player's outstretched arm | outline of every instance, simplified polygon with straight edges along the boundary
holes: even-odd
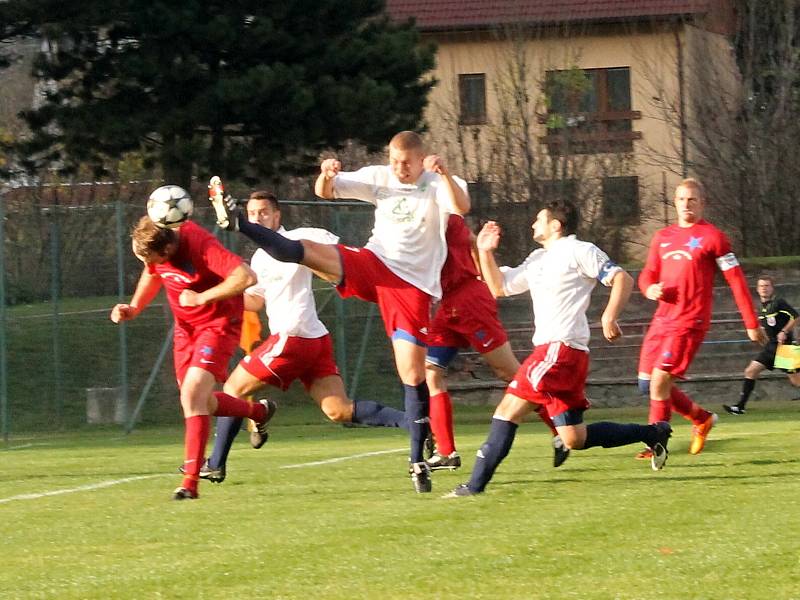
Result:
[[[622,337],[622,331],[618,323],[618,318],[628,301],[632,292],[634,283],[633,279],[626,271],[622,270],[616,273],[613,278],[608,302],[601,318],[601,322],[604,335],[608,341],[613,341]]]
[[[462,215],[468,213],[471,207],[470,198],[466,191],[454,181],[448,170],[444,161],[440,156],[433,154],[425,157],[423,161],[423,165],[426,170],[439,174],[442,178],[444,182],[451,201],[454,212]]]
[[[247,288],[256,283],[256,275],[248,265],[243,263],[238,266],[220,283],[202,292],[197,292],[187,289],[183,290],[179,297],[179,301],[180,305],[186,307],[199,306],[232,297],[243,293]]]
[[[160,277],[149,272],[146,266],[141,275],[134,293],[131,300],[128,304],[121,303],[114,306],[110,315],[110,319],[115,323],[131,320],[137,317],[140,312],[146,308],[160,290],[162,283]]]
[[[315,182],[315,194],[319,197],[325,199],[334,199],[334,190],[333,183],[335,176],[341,171],[341,162],[336,159],[324,159],[320,166],[320,173]]]
[[[482,276],[490,290],[495,297],[501,297],[505,296],[504,284],[504,279],[499,267],[496,262],[494,251],[498,248],[500,239],[500,227],[495,221],[488,221],[478,234],[476,241]]]

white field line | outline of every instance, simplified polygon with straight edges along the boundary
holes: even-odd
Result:
[[[7,447],[1,450],[10,451],[24,449],[34,447],[46,446],[51,445],[48,443],[28,443],[20,445]]]
[[[165,476],[162,474],[156,474],[152,475],[138,476],[112,480],[70,488],[39,493],[23,494],[6,498],[0,498],[0,504],[21,500],[32,500],[46,497],[85,491],[91,491],[104,488],[135,481],[150,479]]]
[[[288,469],[299,468],[322,465],[334,463],[361,458],[394,453],[405,451],[408,451],[408,448],[400,448],[398,449],[384,450],[358,454],[311,462],[289,465],[284,465],[279,468],[284,469]]]
[[[103,313],[110,313],[113,306],[108,308],[88,309],[69,311],[63,311],[56,314],[60,317],[63,316],[70,316]],[[10,316],[11,320],[15,319],[22,320],[52,318],[54,314],[50,313],[43,313],[39,314],[30,315]],[[164,305],[161,303],[153,303],[148,305],[148,307],[160,307]]]

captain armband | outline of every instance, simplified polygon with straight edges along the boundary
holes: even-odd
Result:
[[[600,269],[596,279],[604,285],[608,286],[615,275],[623,269],[611,260],[607,260]]]
[[[716,262],[720,270],[723,272],[739,266],[738,260],[733,252],[730,252],[720,257],[716,258]]]

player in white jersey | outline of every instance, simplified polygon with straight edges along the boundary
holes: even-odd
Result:
[[[534,240],[544,246],[529,255],[522,264],[514,268],[499,267],[493,257],[500,240],[500,227],[494,222],[486,223],[477,240],[482,272],[495,297],[531,292],[535,316],[532,354],[521,365],[494,414],[489,436],[479,450],[470,481],[457,487],[447,497],[467,496],[483,492],[500,463],[510,451],[519,422],[542,404],[553,421],[564,444],[574,451],[596,446],[613,447],[649,440],[648,445],[657,449],[652,460],[653,470],[661,469],[667,458],[667,442],[672,430],[668,423],[660,422],[652,425],[622,424],[606,422],[583,424],[583,413],[590,405],[584,393],[589,361],[588,351],[589,329],[586,313],[592,291],[598,281],[611,288],[609,300],[601,319],[604,336],[611,342],[623,336],[617,320],[630,295],[633,285],[632,278],[595,245],[575,239],[579,213],[570,203],[552,202],[540,211],[532,227]]]
[[[224,392],[242,399],[269,385],[285,390],[296,378],[300,380],[328,418],[336,422],[354,422],[370,425],[396,427],[406,425],[403,411],[366,401],[353,402],[347,397],[341,377],[334,361],[333,348],[328,330],[318,317],[313,292],[311,270],[301,265],[277,261],[259,248],[251,258],[251,267],[256,274],[257,283],[245,291],[245,309],[259,312],[266,307],[270,336],[239,363],[225,383]],[[300,228],[288,231],[282,227],[280,205],[275,195],[265,190],[251,193],[247,206],[247,214],[250,221],[280,233],[290,239],[307,239],[322,243],[337,243],[338,237],[327,230],[316,228]],[[221,482],[225,479],[227,457],[233,442],[241,427],[242,418],[218,418],[214,451],[199,475],[214,482]],[[260,447],[267,439],[262,435],[251,435],[253,447]]]
[[[429,432],[428,421],[429,392],[425,379],[426,339],[430,316],[431,298],[440,296],[439,274],[446,255],[445,231],[448,213],[465,214],[470,204],[464,181],[453,179],[440,156],[425,154],[423,142],[418,134],[406,130],[394,136],[389,145],[389,166],[370,167],[354,173],[341,173],[341,163],[335,159],[323,160],[315,186],[316,195],[326,199],[347,196],[373,203],[376,208],[373,235],[365,248],[323,244],[307,240],[290,240],[270,230],[248,223],[235,214],[235,208],[220,197],[211,197],[220,227],[240,230],[277,260],[303,264],[335,284],[342,297],[354,296],[378,304],[387,334],[392,342],[397,370],[403,386],[405,410],[410,436],[411,479],[417,492],[431,492],[430,470],[423,459],[423,446]]]

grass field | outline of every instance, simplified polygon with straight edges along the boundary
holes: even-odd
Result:
[[[127,437],[111,429],[13,439],[1,451],[3,470],[0,498],[0,598],[289,598],[293,599],[498,598],[652,599],[657,598],[800,598],[800,402],[756,402],[746,417],[722,416],[703,455],[688,456],[689,425],[677,419],[668,466],[659,474],[632,457],[637,447],[576,452],[561,469],[552,469],[549,439],[540,423],[527,423],[484,496],[444,501],[440,496],[467,478],[475,451],[486,435],[489,408],[459,408],[458,439],[466,465],[461,471],[435,473],[433,495],[415,495],[406,473],[405,435],[397,430],[347,429],[325,423],[312,406],[281,408],[269,444],[259,451],[250,449],[243,434],[230,457],[228,480],[221,485],[203,484],[199,501],[173,502],[168,498],[180,481],[175,471],[183,456],[180,429],[139,429]],[[588,420],[645,421],[644,409],[592,410]],[[321,461],[386,451],[336,462]]]

